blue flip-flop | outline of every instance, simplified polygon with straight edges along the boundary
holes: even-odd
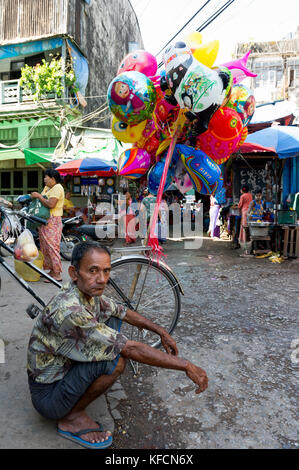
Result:
[[[86,448],[95,449],[103,449],[107,448],[111,445],[113,440],[111,435],[107,440],[97,443],[92,443],[88,441],[81,439],[80,436],[91,432],[99,432],[97,431],[103,432],[103,427],[100,423],[96,422],[98,424],[98,428],[89,429],[85,429],[77,432],[70,432],[64,431],[58,428],[57,427],[57,431],[60,435],[60,436],[70,440]]]

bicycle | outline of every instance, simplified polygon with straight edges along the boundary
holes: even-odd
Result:
[[[119,248],[112,248],[112,256],[117,253],[121,255],[111,260],[111,274],[104,294],[128,308],[136,311],[155,322],[157,321],[170,335],[174,330],[180,317],[181,301],[181,294],[184,295],[182,287],[174,272],[162,261],[155,260],[150,247],[140,246],[139,247]],[[129,339],[143,342],[157,349],[161,344],[160,338],[155,334],[147,330],[140,330],[123,322],[122,331]],[[45,308],[45,303],[22,278],[18,276],[0,256],[0,264]],[[60,283],[31,263],[26,261],[25,263],[54,283],[57,287],[61,287]],[[32,319],[42,311],[32,303],[26,311]],[[4,247],[13,255],[13,250],[6,246],[0,238],[0,247]],[[135,374],[138,368],[131,362]],[[19,215],[17,211],[12,211],[15,215]],[[123,256],[127,251],[131,254]]]
[[[25,280],[16,273],[4,259],[7,251],[10,255],[14,255],[14,250],[12,247],[15,241],[24,228],[21,222],[22,218],[32,222],[37,222],[41,224],[47,224],[46,220],[32,215],[28,216],[25,212],[5,208],[0,205],[0,264],[14,279],[36,299],[42,307],[46,306],[45,302],[34,291]],[[22,261],[28,266],[46,278],[58,287],[61,287],[61,284],[44,271],[40,269],[31,262]],[[31,318],[35,318],[34,312],[38,312],[38,307],[31,304],[26,311]],[[0,280],[0,289],[1,287],[1,278]],[[31,314],[30,308],[32,308],[32,312]]]

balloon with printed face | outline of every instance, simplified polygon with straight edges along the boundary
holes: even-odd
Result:
[[[157,195],[158,190],[164,169],[165,163],[166,162],[161,160],[152,166],[152,167],[148,173],[147,182],[149,192],[154,195]],[[170,186],[174,177],[174,168],[170,166],[167,175],[164,188],[165,192],[169,186]]]
[[[209,195],[212,194],[223,185],[223,180],[220,167],[209,157],[204,152],[182,144],[177,144],[176,147],[180,154],[181,159],[186,169],[193,184],[194,189],[200,193]]]
[[[210,157],[217,163],[221,161],[221,163],[227,160],[237,147],[242,137],[243,127],[241,119],[237,112],[232,109],[227,107],[223,107],[218,109],[212,117],[207,131],[199,135],[196,140],[196,147],[200,149]]]
[[[129,71],[136,71],[142,73],[147,76],[150,77],[155,75],[158,67],[156,58],[150,53],[144,50],[135,50],[127,55],[122,61],[118,69],[117,74],[118,75],[121,73]]]
[[[193,188],[193,185],[188,173],[186,169],[181,160],[179,160],[175,167],[175,172],[174,179],[177,187],[179,191],[183,194],[184,194],[189,191]]]
[[[115,138],[122,142],[127,143],[134,143],[141,139],[144,129],[146,125],[147,121],[143,121],[140,123],[135,125],[131,125],[125,122],[121,121],[117,118],[113,116],[111,128],[113,134]]]
[[[232,79],[230,71],[223,67],[216,70],[210,68],[197,61],[193,56],[190,48],[184,42],[179,42],[174,45],[166,49],[163,56],[166,72],[166,80],[173,97],[182,109],[188,109],[188,119],[198,119],[197,133],[201,133],[207,130],[209,121],[214,113],[222,104],[230,92],[232,84]]]
[[[143,149],[136,148],[132,148],[127,150],[120,155],[118,162],[118,175],[131,179],[136,179],[140,177],[145,175],[150,167],[151,161],[150,155]]]
[[[254,113],[255,109],[255,99],[253,93],[249,88],[242,84],[237,84],[232,87],[231,95],[229,100],[226,105],[226,106],[231,108],[235,110],[239,115],[242,121],[243,127],[247,126],[251,119]]]
[[[111,113],[121,121],[126,122],[129,124],[137,124],[150,118],[151,117],[156,104],[156,92],[152,81],[142,73],[133,71],[122,73],[113,79],[109,86],[107,94],[108,103]]]

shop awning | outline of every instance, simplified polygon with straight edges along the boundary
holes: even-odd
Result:
[[[36,163],[45,162],[51,163],[52,159],[54,155],[55,148],[36,148],[32,149],[24,149],[23,152],[24,152],[26,165],[31,165]]]
[[[276,153],[280,159],[295,157],[299,155],[299,127],[295,126],[272,126],[264,129],[253,133],[248,135],[243,145],[249,144],[253,144],[257,146],[263,147],[271,151]],[[243,146],[241,146],[240,149],[242,151]]]
[[[7,149],[8,150],[0,150],[0,162],[3,161],[18,159],[25,159],[24,154],[21,150],[15,149],[11,150]]]

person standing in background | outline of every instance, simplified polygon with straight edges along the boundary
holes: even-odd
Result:
[[[245,184],[242,188],[242,194],[237,208],[241,210],[241,224],[239,238],[239,243],[248,243],[250,240],[249,233],[249,229],[247,219],[247,215],[250,204],[252,200],[252,195],[249,191],[249,187]],[[250,254],[246,248],[245,249],[245,255],[249,255]]]
[[[220,239],[220,226],[219,217],[220,205],[215,197],[216,196],[211,195],[210,198],[210,208],[209,212],[210,220],[208,232],[208,234],[211,238],[215,240]]]
[[[31,194],[32,198],[37,198],[46,207],[50,209],[50,217],[46,225],[41,226],[39,229],[40,248],[44,257],[44,261],[43,270],[49,270],[49,275],[58,281],[61,281],[62,266],[60,254],[60,245],[62,230],[62,223],[61,218],[63,214],[63,208],[65,196],[64,190],[61,184],[61,177],[58,171],[50,168],[45,171],[44,182],[45,186],[41,194],[37,192],[32,192]],[[45,279],[45,282],[52,282]]]

